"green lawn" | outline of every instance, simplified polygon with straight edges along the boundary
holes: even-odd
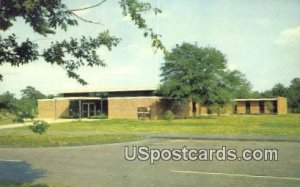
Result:
[[[81,121],[69,123],[60,123],[51,125],[50,130],[77,131],[90,131],[113,132],[144,132],[167,133],[199,134],[234,134],[243,135],[247,134],[272,135],[283,135],[295,136],[300,135],[300,115],[292,114],[287,115],[282,115],[278,116],[272,115],[261,115],[225,116],[219,117],[215,116],[211,117],[205,117],[197,119],[184,119],[168,121],[164,120],[102,120],[86,122],[88,121]]]
[[[0,111],[0,125],[12,124],[13,123],[12,119],[16,116],[13,116],[13,115],[6,112],[4,112]]]
[[[275,115],[227,116],[218,117],[216,116],[210,117],[205,117],[197,119],[184,119],[168,121],[162,120],[108,120],[82,121],[51,124],[48,130],[45,134],[41,135],[34,134],[27,128],[4,129],[0,131],[0,147],[34,147],[57,146],[87,145],[138,140],[142,138],[141,135],[135,134],[139,132],[160,133],[193,134],[200,134],[207,135],[211,134],[218,135],[263,135],[286,136],[300,136],[300,115],[293,114],[276,116]]]
[[[7,130],[4,134],[0,132],[0,147],[47,147],[66,146],[91,145],[109,143],[113,143],[131,141],[137,140],[141,138],[141,137],[134,135],[106,135],[84,134],[83,135],[76,133],[70,133],[66,134],[62,133],[55,134],[50,132],[42,135],[34,134],[30,132],[26,133],[22,133],[22,131],[17,131],[14,133],[10,133],[13,131],[7,132]]]

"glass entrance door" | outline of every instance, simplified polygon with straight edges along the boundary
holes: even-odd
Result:
[[[82,116],[87,118],[88,117],[95,116],[96,114],[96,110],[95,103],[83,103],[82,106]]]

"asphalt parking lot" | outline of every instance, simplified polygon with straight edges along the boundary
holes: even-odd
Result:
[[[268,186],[272,187],[277,186],[300,186],[300,143],[296,142],[241,141],[200,140],[178,139],[149,139],[141,141],[128,143],[107,144],[103,145],[68,147],[46,148],[0,148],[0,181],[9,180],[23,182],[41,183],[60,186],[172,186]],[[141,160],[127,161],[125,158],[125,146],[142,146],[142,145],[157,149],[174,149],[186,147],[190,149],[211,149],[215,148],[220,149],[223,145],[227,148],[240,150],[247,149],[264,149],[269,148],[278,150],[278,161],[198,161],[164,161],[160,160],[151,165],[149,161],[139,161]]]

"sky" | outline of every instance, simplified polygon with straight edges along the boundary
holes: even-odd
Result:
[[[163,12],[157,16],[150,12],[144,15],[150,27],[163,36],[161,40],[168,50],[183,42],[196,43],[202,47],[214,47],[221,51],[226,56],[229,69],[241,71],[252,84],[253,90],[262,91],[270,89],[278,82],[288,86],[293,78],[300,76],[300,0],[294,0],[213,0],[150,0],[151,6],[160,8]],[[0,31],[2,38],[15,32],[20,42],[29,38],[35,40],[41,48],[47,47],[51,41],[60,41],[71,37],[94,36],[108,29],[110,34],[122,39],[121,43],[110,51],[104,48],[100,48],[97,52],[107,65],[106,67],[84,67],[77,71],[89,84],[83,87],[73,79],[68,78],[65,71],[61,67],[45,63],[42,59],[32,63],[18,67],[12,67],[8,65],[2,65],[0,71],[4,78],[0,85],[0,93],[7,91],[14,93],[19,96],[21,90],[30,85],[46,94],[54,94],[68,90],[119,88],[156,87],[160,84],[160,68],[164,61],[162,52],[155,53],[151,47],[151,39],[143,37],[143,31],[139,30],[128,17],[123,16],[118,0],[109,0],[98,7],[77,13],[83,18],[101,22],[100,25],[86,23],[79,20],[79,27],[69,27],[67,32],[58,29],[55,35],[44,37],[36,33],[20,18],[15,21],[13,26],[7,32]],[[91,6],[101,1],[98,0],[80,0],[68,1],[66,3],[70,9]]]

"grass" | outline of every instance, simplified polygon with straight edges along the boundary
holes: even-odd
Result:
[[[0,125],[12,124],[13,122],[13,120],[12,120],[15,116],[11,114],[6,112],[0,111]]]
[[[42,135],[34,134],[26,127],[22,128],[8,129],[0,130],[0,147],[37,147],[60,146],[88,145],[132,141],[144,138],[136,134],[140,132],[147,133],[199,134],[206,135],[260,135],[283,136],[300,136],[300,114],[290,114],[277,116],[273,115],[229,116],[220,116],[204,117],[197,119],[181,119],[169,121],[161,120],[108,120],[84,121],[51,124],[46,133]]]
[[[300,114],[290,114],[288,115],[282,115],[278,116],[272,115],[253,115],[249,116],[245,115],[241,116],[225,116],[219,117],[215,116],[211,117],[205,117],[198,119],[184,119],[168,121],[162,120],[111,120],[85,121],[81,121],[69,123],[60,123],[51,125],[49,129],[52,130],[75,131],[91,131],[132,133],[139,132],[165,133],[194,134],[228,134],[247,135],[251,134],[266,135],[281,135],[296,136],[300,135]]]
[[[90,134],[92,135],[86,134],[82,135],[74,133],[70,134],[62,134],[64,133],[56,134],[49,134],[51,133],[41,135],[35,134],[29,132],[24,134],[16,133],[6,133],[0,134],[0,147],[50,147],[67,146],[90,145],[110,143],[124,142],[137,140],[141,137],[134,135],[100,135]]]

